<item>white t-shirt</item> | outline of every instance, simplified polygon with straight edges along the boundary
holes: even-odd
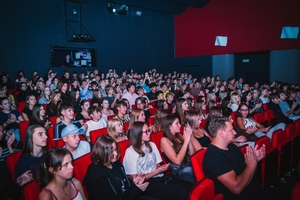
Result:
[[[91,151],[90,146],[90,144],[86,141],[80,141],[80,142],[76,150],[76,152],[77,153],[73,154],[73,158],[76,159],[90,152]]]
[[[95,130],[107,127],[107,123],[103,117],[97,122],[96,122],[92,120],[87,121],[86,123],[88,127],[87,128],[86,132],[86,136],[90,136],[90,132],[94,130]]]
[[[238,109],[238,105],[236,104],[231,104],[230,109],[233,111],[231,112],[236,112]]]
[[[148,148],[144,145],[143,144],[142,149],[145,154],[144,156],[140,155],[134,150],[132,146],[131,146],[126,150],[125,155],[123,161],[123,165],[125,169],[126,174],[131,175],[143,173],[144,174],[152,173],[152,172],[156,171],[156,164],[158,164],[162,162],[162,160],[158,150],[156,146],[153,142],[149,142],[152,148],[152,152],[150,152]],[[162,177],[163,173],[159,174],[154,177]]]

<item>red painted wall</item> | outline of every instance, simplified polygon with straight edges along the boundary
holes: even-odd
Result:
[[[175,47],[176,57],[185,57],[205,55],[211,55],[268,50],[289,49],[300,48],[300,34],[297,39],[280,39],[282,26],[300,26],[300,0],[211,0],[204,8],[200,9],[189,7],[179,16],[175,16]],[[226,47],[218,47],[214,46],[216,36],[228,36],[228,42]]]

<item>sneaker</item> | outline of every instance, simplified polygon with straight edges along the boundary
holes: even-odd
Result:
[[[280,177],[280,182],[285,184],[286,183],[287,183],[286,179],[282,177],[281,179]]]
[[[291,171],[287,172],[283,175],[289,177],[291,176],[291,172],[289,172]]]

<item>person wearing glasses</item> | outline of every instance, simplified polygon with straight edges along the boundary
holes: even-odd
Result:
[[[188,195],[190,190],[193,186],[193,184],[183,181],[171,176],[165,176],[164,173],[169,167],[169,163],[161,165],[162,160],[159,152],[155,144],[150,141],[150,135],[152,131],[149,127],[145,122],[135,122],[129,130],[130,140],[131,146],[126,150],[123,162],[123,165],[126,173],[129,177],[133,178],[138,175],[142,175],[145,176],[145,180],[149,183],[147,190],[145,191],[145,195],[152,198],[163,199],[188,199]]]

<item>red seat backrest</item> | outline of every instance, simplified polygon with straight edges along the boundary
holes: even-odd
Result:
[[[103,135],[107,135],[107,129],[106,127],[104,128],[98,129],[90,132],[91,145],[92,144],[94,144],[99,136]]]
[[[149,111],[152,117],[153,116],[154,116],[156,112],[158,109],[159,108],[152,108],[150,109],[149,110]]]
[[[15,175],[15,168],[16,164],[20,157],[22,153],[22,151],[18,151],[16,152],[15,152],[9,155],[5,158],[5,161],[10,171],[12,178],[15,181],[16,180]]]
[[[240,149],[243,155],[246,153],[246,149],[248,146],[248,144],[242,146],[240,146]]]
[[[297,131],[296,125],[294,124],[288,124],[287,126],[286,124],[285,133],[286,133],[288,138],[292,137],[298,134]]]
[[[86,174],[88,167],[91,163],[91,153],[88,153],[78,158],[73,161],[74,171],[74,177],[78,179],[82,184],[84,177]],[[88,194],[85,186],[83,186],[85,193],[85,194],[88,199]]]
[[[39,196],[40,190],[38,189],[37,182],[34,180],[26,184],[23,188],[23,193],[25,200],[29,200],[40,199],[38,198]]]
[[[262,113],[255,113],[253,117],[253,119],[259,123],[263,123],[265,120],[264,114]]]
[[[50,117],[49,118],[49,119],[54,127],[56,124],[56,120],[57,116],[52,116]]]
[[[264,110],[264,111],[268,110],[268,104],[266,103],[262,105],[262,106]]]
[[[266,154],[270,153],[271,147],[271,145],[269,137],[265,136],[258,138],[255,142],[256,145],[258,145],[258,149],[261,148],[261,147],[264,143],[266,150]]]
[[[24,143],[24,141],[27,129],[28,129],[29,123],[31,121],[20,121],[19,124],[20,140]]]
[[[160,152],[160,141],[163,136],[163,131],[157,131],[159,132],[155,132],[151,134],[150,135],[150,141],[151,141],[156,144],[157,147]]]
[[[233,121],[234,126],[237,126],[236,117],[236,112],[231,112],[231,116]]]
[[[274,147],[278,147],[276,146],[283,142],[286,141],[287,137],[286,133],[285,132],[285,131],[280,129],[280,130],[275,131],[272,136],[272,142],[271,146]]]
[[[54,126],[50,127],[49,127],[47,131],[48,132],[48,136],[47,147],[49,149],[55,148],[56,146],[56,142],[54,140]]]
[[[111,115],[107,117],[109,121],[110,120],[113,119],[116,115]]]
[[[56,146],[57,147],[62,148],[65,144],[64,140],[63,139],[62,137],[61,139],[55,140]]]
[[[193,154],[190,159],[191,160],[191,164],[193,169],[196,181],[196,182],[201,181],[204,177],[205,179],[205,177],[202,166],[203,161],[205,153],[206,153],[206,149],[200,149],[200,150]]]
[[[153,117],[149,117],[148,119],[148,123],[149,127],[150,125],[154,125],[154,122],[155,118]]]
[[[190,194],[190,200],[200,200],[198,199],[205,200],[219,200],[223,199],[223,195],[221,194],[217,194],[216,196],[214,189],[214,184],[212,180],[208,179],[204,179],[203,181],[197,183],[192,190]]]
[[[26,101],[22,102],[19,102],[17,108],[17,110],[20,112],[18,113],[22,113],[22,112],[26,104]]]
[[[200,128],[201,128],[205,129],[206,125],[206,121],[207,122],[204,118],[202,121],[201,119]]]
[[[118,144],[120,151],[120,157],[119,159],[122,164],[123,160],[126,150],[129,146],[130,145],[130,141],[129,140],[125,140],[125,141],[118,142]]]
[[[128,132],[127,131],[129,128],[129,122],[127,122],[123,124],[124,132]]]

